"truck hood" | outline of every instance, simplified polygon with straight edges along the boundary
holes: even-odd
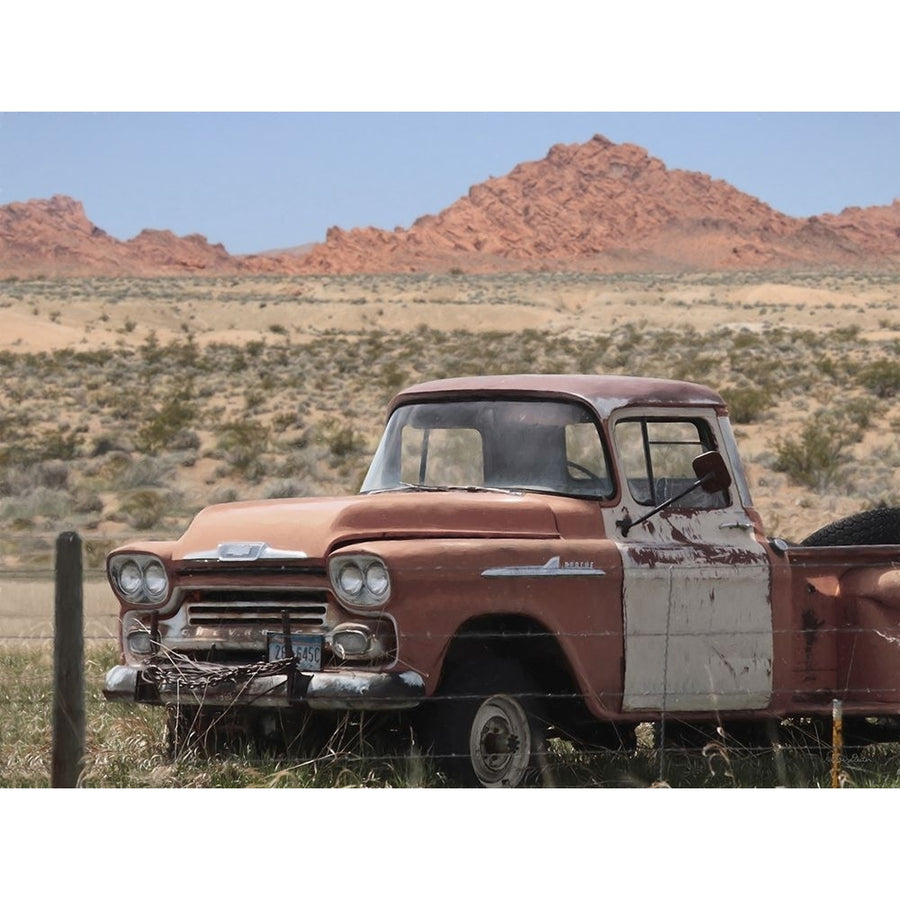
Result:
[[[172,559],[256,559],[259,552],[275,558],[303,557],[322,561],[335,546],[367,540],[406,538],[435,538],[514,537],[555,538],[559,536],[556,519],[548,499],[533,495],[454,492],[384,493],[337,498],[313,498],[239,502],[210,506],[199,513],[173,548]]]

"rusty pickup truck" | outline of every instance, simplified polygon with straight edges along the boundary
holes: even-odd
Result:
[[[836,699],[851,719],[894,722],[900,711],[900,561],[895,510],[875,510],[825,527],[799,545],[768,537],[752,501],[723,397],[706,386],[664,379],[592,375],[521,375],[445,379],[404,389],[390,404],[384,433],[358,496],[232,502],[203,509],[179,540],[130,543],[108,555],[108,578],[120,604],[121,662],[107,673],[104,693],[109,700],[166,705],[187,724],[204,710],[265,733],[351,711],[400,711],[453,777],[471,785],[512,786],[527,782],[538,766],[549,734],[608,745],[632,737],[637,723],[662,721],[751,725],[797,717],[829,717]]]

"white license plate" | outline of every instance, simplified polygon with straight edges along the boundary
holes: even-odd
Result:
[[[293,634],[290,637],[294,656],[301,671],[319,671],[322,667],[322,651],[324,640],[323,635]],[[269,662],[286,658],[284,634],[280,633],[268,633],[268,656]]]

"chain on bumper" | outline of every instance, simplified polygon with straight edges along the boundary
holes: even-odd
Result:
[[[272,661],[240,665],[229,665],[195,660],[180,654],[171,653],[165,656],[151,657],[142,671],[142,678],[160,690],[174,688],[194,692],[201,692],[209,688],[225,684],[248,685],[258,678],[289,674],[296,671],[296,661],[290,657]]]

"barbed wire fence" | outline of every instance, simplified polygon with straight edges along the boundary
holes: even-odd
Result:
[[[86,744],[85,647],[107,645],[114,652],[117,611],[110,594],[110,612],[91,616],[91,628],[86,632],[84,610],[84,576],[81,539],[75,532],[67,532],[57,536],[52,625],[34,624],[34,617],[20,616],[29,626],[17,634],[14,623],[17,617],[0,610],[5,626],[0,628],[0,647],[8,658],[16,646],[43,647],[52,641],[52,703],[50,707],[52,738],[50,777],[52,787],[75,787],[81,783],[89,751]],[[656,754],[651,758],[658,767],[653,783],[666,786],[667,767],[674,757],[691,755],[712,773],[728,773],[735,749],[770,754],[778,773],[778,783],[786,785],[789,780],[783,770],[783,746],[775,737],[767,747],[742,744],[721,727],[700,744],[689,747],[667,742],[667,725],[670,730],[679,720],[663,714],[655,726],[644,726],[644,750]],[[821,720],[814,737],[819,773],[817,783],[833,787],[848,786],[852,781],[845,768],[843,705],[837,698],[832,703],[830,730],[823,731]],[[227,667],[221,667],[203,675],[216,679],[228,677]],[[0,698],[0,704],[13,702],[8,688]],[[398,760],[382,749],[379,761]],[[95,690],[93,700],[86,705],[105,703]],[[547,694],[540,699],[549,700],[571,699]],[[39,674],[25,675],[36,683],[43,679]],[[344,737],[351,731],[346,722],[342,725]],[[885,782],[898,774],[885,771]],[[434,698],[434,702],[446,702],[450,697]],[[240,676],[253,678],[255,673],[247,671]],[[896,767],[896,758],[891,758],[888,768]],[[217,711],[213,720],[224,718],[221,711]]]

